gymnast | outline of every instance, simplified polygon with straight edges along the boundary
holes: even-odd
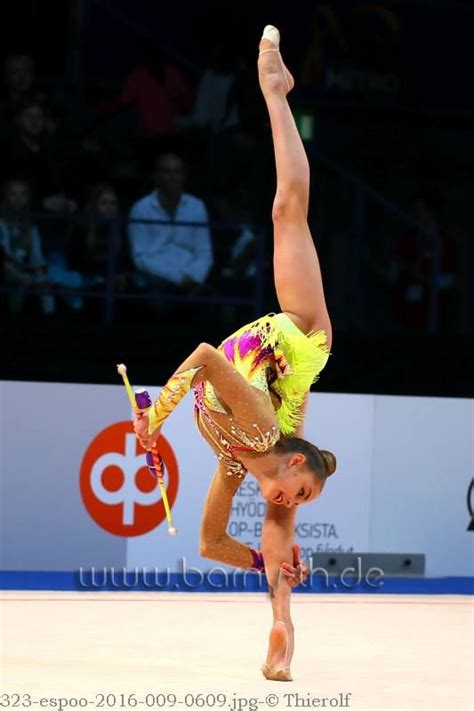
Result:
[[[297,506],[320,497],[326,479],[336,468],[335,456],[302,439],[303,421],[310,387],[326,364],[331,346],[331,325],[325,301],[318,257],[307,222],[309,191],[309,164],[286,97],[295,82],[284,64],[279,51],[280,36],[277,28],[266,26],[260,43],[258,63],[259,80],[270,118],[277,172],[277,185],[272,214],[274,229],[274,280],[281,313],[267,315],[241,328],[216,348],[202,342],[168,381],[153,406],[135,420],[135,432],[146,450],[155,445],[165,420],[187,392],[193,387],[195,396],[195,418],[201,434],[217,455],[218,465],[209,489],[203,513],[200,543],[200,555],[238,567],[266,572],[273,613],[267,659],[261,671],[268,680],[291,681],[290,665],[294,646],[294,630],[290,614],[291,589],[306,577],[307,569],[299,558],[299,548],[293,544]],[[260,552],[249,548],[227,534],[233,497],[247,473],[254,475],[267,502]]]

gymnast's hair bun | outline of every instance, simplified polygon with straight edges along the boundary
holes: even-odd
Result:
[[[337,463],[335,455],[331,452],[326,450],[320,450],[321,455],[324,461],[326,470],[326,476],[332,475],[336,469]]]

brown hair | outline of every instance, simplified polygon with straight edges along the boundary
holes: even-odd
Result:
[[[305,455],[308,468],[312,471],[316,478],[324,484],[325,480],[335,472],[337,464],[335,455],[331,452],[326,450],[321,450],[313,444],[301,438],[292,436],[283,436],[276,444],[274,449],[277,454],[296,453],[301,453]]]

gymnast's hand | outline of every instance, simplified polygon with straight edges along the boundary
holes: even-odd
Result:
[[[282,563],[280,567],[280,571],[290,586],[291,587],[295,587],[308,578],[308,567],[300,560],[300,548],[297,544],[292,547],[293,557],[293,565],[286,562]]]
[[[156,442],[160,434],[160,428],[158,428],[150,435],[148,434],[149,420],[147,413],[144,413],[135,418],[133,425],[135,433],[142,447],[146,450],[150,450]]]

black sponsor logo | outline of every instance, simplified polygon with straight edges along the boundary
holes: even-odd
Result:
[[[474,477],[471,481],[467,491],[467,506],[471,519],[467,529],[469,531],[474,531]]]

